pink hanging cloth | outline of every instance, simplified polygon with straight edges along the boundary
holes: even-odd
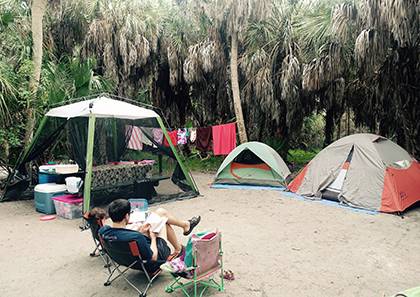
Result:
[[[213,151],[214,155],[228,155],[236,146],[236,123],[229,123],[231,124],[218,125],[212,127],[213,147]]]
[[[129,131],[131,127],[131,136],[127,145],[128,150],[129,149],[136,150],[142,150],[143,148],[143,141],[142,143],[143,134],[140,128],[141,127],[133,126],[127,126],[125,131]]]

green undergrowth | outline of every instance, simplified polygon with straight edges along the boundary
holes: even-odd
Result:
[[[197,155],[193,155],[186,158],[186,164],[190,170],[196,172],[215,173],[218,169],[223,161],[225,157],[223,156],[209,156],[205,158],[201,158],[197,153]],[[297,172],[307,164],[319,151],[306,151],[299,149],[294,150],[289,150],[287,157],[287,162],[292,172]]]
[[[287,162],[292,165],[293,168],[290,168],[292,172],[294,172],[298,171],[306,165],[309,161],[315,157],[315,156],[319,151],[320,150],[314,151],[307,151],[299,149],[295,149],[297,150],[289,150],[288,153],[287,158]]]
[[[193,155],[186,158],[186,163],[190,171],[200,172],[211,173],[215,173],[220,166],[224,159],[224,156],[209,156],[205,158],[202,158],[197,155]]]

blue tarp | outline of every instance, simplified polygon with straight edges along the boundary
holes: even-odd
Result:
[[[374,215],[380,213],[377,211],[369,210],[352,207],[345,204],[333,201],[323,199],[317,200],[308,199],[303,196],[290,192],[284,191],[287,189],[283,187],[262,186],[244,185],[217,184],[212,184],[210,188],[219,189],[231,189],[254,190],[269,190],[280,191],[282,196],[283,196],[300,200],[318,203],[347,209],[356,212]]]
[[[220,189],[238,189],[249,190],[247,189],[256,190],[268,190],[283,191],[287,188],[283,187],[264,186],[244,185],[240,185],[220,184],[213,184],[212,183],[211,188]]]

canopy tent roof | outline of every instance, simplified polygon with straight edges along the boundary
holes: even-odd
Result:
[[[99,118],[115,118],[133,120],[152,118],[158,118],[159,116],[155,111],[141,107],[122,101],[111,99],[105,95],[92,99],[69,104],[51,109],[46,115],[49,117],[71,118],[80,117],[87,117],[92,114]]]

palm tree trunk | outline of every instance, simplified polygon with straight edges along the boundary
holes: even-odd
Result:
[[[244,121],[242,109],[240,95],[239,83],[238,72],[238,36],[236,32],[232,34],[231,41],[231,57],[230,61],[231,75],[231,84],[233,96],[233,101],[237,124],[238,125],[239,139],[240,143],[247,142],[247,135],[245,126]]]
[[[32,37],[33,41],[32,50],[33,73],[29,81],[30,97],[33,102],[35,100],[39,84],[41,71],[43,50],[42,48],[43,44],[43,18],[45,11],[47,0],[33,0],[32,5],[31,11],[32,15]],[[29,144],[32,139],[34,129],[35,125],[35,116],[33,104],[29,101],[27,106],[26,114],[27,118],[25,136],[24,143],[25,141],[25,147]]]
[[[327,146],[332,143],[333,139],[334,129],[334,120],[333,113],[331,110],[327,110],[326,112],[325,127],[325,135],[324,146]]]

